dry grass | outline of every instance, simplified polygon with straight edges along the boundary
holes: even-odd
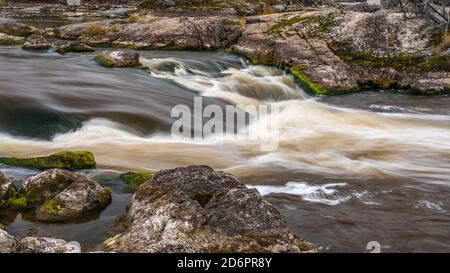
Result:
[[[119,32],[120,30],[120,25],[116,24],[112,25],[112,26],[110,30],[112,31],[110,32]]]
[[[437,48],[440,52],[447,50],[449,47],[450,49],[450,32],[446,32],[443,36],[441,41]]]
[[[136,23],[140,21],[140,17],[136,14],[130,14],[128,17],[128,22],[131,23]]]
[[[104,26],[101,26],[93,24],[89,24],[84,30],[84,35],[93,36],[98,35],[102,35],[107,33],[108,32],[108,28]]]

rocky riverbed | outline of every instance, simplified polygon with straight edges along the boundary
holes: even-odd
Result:
[[[427,30],[431,23],[424,18],[413,17],[405,21],[402,13],[397,9],[383,9],[372,12],[364,12],[332,7],[308,8],[297,11],[247,17],[245,27],[236,15],[225,12],[221,15],[211,14],[203,11],[202,16],[188,16],[182,13],[155,12],[142,10],[124,18],[102,20],[66,25],[44,34],[53,35],[61,39],[76,40],[88,46],[105,47],[123,47],[135,49],[194,50],[223,50],[245,56],[254,64],[262,64],[275,65],[287,70],[297,77],[302,84],[313,93],[324,95],[353,92],[376,87],[387,89],[392,88],[404,89],[423,94],[439,94],[448,92],[450,88],[450,55],[447,45],[439,47],[439,34]],[[0,24],[1,29],[0,44],[24,44],[25,48],[45,48],[49,46],[43,37],[35,34],[45,32],[19,23],[9,19],[1,19]],[[26,41],[23,36],[34,35]]]

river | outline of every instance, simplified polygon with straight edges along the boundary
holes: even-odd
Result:
[[[319,250],[325,252],[367,252],[366,246],[369,241],[379,241],[382,252],[417,251],[448,251],[450,247],[450,96],[422,97],[399,92],[375,90],[333,97],[316,97],[304,92],[290,75],[276,68],[250,65],[239,57],[218,52],[141,51],[141,61],[147,69],[110,69],[99,66],[92,60],[96,53],[71,54],[61,55],[51,50],[47,52],[24,51],[18,47],[0,47],[0,156],[30,156],[43,155],[62,150],[89,150],[95,154],[99,169],[82,172],[113,189],[113,202],[98,218],[82,223],[49,224],[33,223],[25,216],[13,211],[0,211],[0,221],[7,225],[7,231],[13,235],[22,236],[32,234],[79,241],[84,250],[91,250],[110,235],[109,228],[118,216],[124,213],[130,194],[121,192],[125,185],[117,178],[121,172],[131,170],[153,170],[198,164],[207,165],[232,173],[249,186],[257,189],[283,214],[293,231],[319,246]],[[179,140],[171,138],[170,129],[176,118],[171,117],[171,109],[178,104],[192,106],[195,96],[202,96],[204,105],[214,104],[224,108],[227,104],[267,104],[279,107],[279,148],[273,151],[261,151],[258,141],[208,138],[203,140]],[[0,171],[14,178],[18,184],[35,171],[0,166]],[[261,124],[250,124],[250,129],[257,129]]]

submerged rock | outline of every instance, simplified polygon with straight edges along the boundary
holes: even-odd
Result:
[[[19,45],[24,43],[25,42],[25,38],[18,36],[14,36],[3,33],[0,33],[0,45],[6,45],[4,46],[11,45]]]
[[[12,236],[2,229],[0,229],[0,253],[9,253],[13,252],[14,248],[14,237]]]
[[[41,35],[34,34],[29,37],[28,38],[22,46],[23,49],[32,50],[47,50],[51,48],[51,44],[47,38],[45,36]]]
[[[86,52],[92,52],[96,50],[90,46],[87,45],[78,41],[70,41],[68,42],[63,42],[56,45],[56,48],[57,52],[62,53],[77,52],[75,53]]]
[[[153,175],[157,173],[156,171],[148,171],[144,172],[138,172],[140,173],[130,172],[124,173],[120,175],[120,179],[125,182],[126,182],[127,186],[125,187],[123,191],[126,192],[130,193],[134,193],[138,187],[146,182],[150,181],[152,179]]]
[[[60,239],[41,237],[27,237],[15,243],[14,252],[19,253],[81,253],[81,249],[79,245],[80,244],[70,243]]]
[[[1,171],[0,174],[0,208],[8,207],[11,199],[13,199],[16,195],[16,190],[13,181],[9,178],[5,176]]]
[[[47,156],[43,157],[27,158],[5,157],[0,157],[0,164],[3,164],[11,166],[38,169],[45,170],[54,168],[70,170],[75,171],[73,170],[90,169],[95,168],[96,164],[94,156],[91,152],[85,151],[63,151]]]
[[[25,37],[35,33],[39,33],[39,30],[33,27],[20,23],[13,19],[4,18],[0,18],[0,31],[3,33],[14,36],[20,36]]]
[[[21,189],[26,200],[27,207],[37,207],[33,217],[35,220],[45,222],[59,222],[69,220],[75,220],[96,214],[105,208],[111,201],[111,189],[102,187],[96,182],[82,175],[65,170],[57,169],[51,169],[29,178],[24,182]]]
[[[139,53],[128,49],[120,49],[116,50],[108,50],[96,56],[94,60],[101,65],[107,67],[116,67],[120,68],[127,67],[137,67],[141,65],[139,61]]]
[[[289,229],[285,221],[277,210],[260,196],[256,190],[249,189],[230,174],[215,171],[209,167],[203,166],[192,166],[190,167],[164,170],[153,176],[152,180],[140,186],[129,203],[126,217],[125,230],[104,242],[102,248],[108,251],[129,252],[289,252],[316,251],[315,246],[294,235]]]

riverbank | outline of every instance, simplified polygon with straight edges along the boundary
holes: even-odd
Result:
[[[77,40],[88,45],[100,47],[125,47],[134,49],[157,50],[222,50],[244,56],[255,64],[274,65],[287,70],[299,79],[304,87],[313,93],[321,95],[332,95],[360,91],[370,88],[410,90],[415,93],[429,95],[447,93],[450,89],[450,54],[447,44],[442,44],[438,33],[426,31],[430,23],[424,18],[412,17],[405,21],[402,13],[395,9],[386,10],[382,9],[375,12],[360,12],[329,7],[315,8],[308,7],[295,12],[286,12],[255,16],[248,16],[244,27],[237,15],[229,10],[199,10],[186,12],[182,9],[153,11],[133,8],[103,11],[91,18],[90,22],[73,24],[57,28],[54,33],[57,38]],[[103,20],[101,14],[119,18]]]

